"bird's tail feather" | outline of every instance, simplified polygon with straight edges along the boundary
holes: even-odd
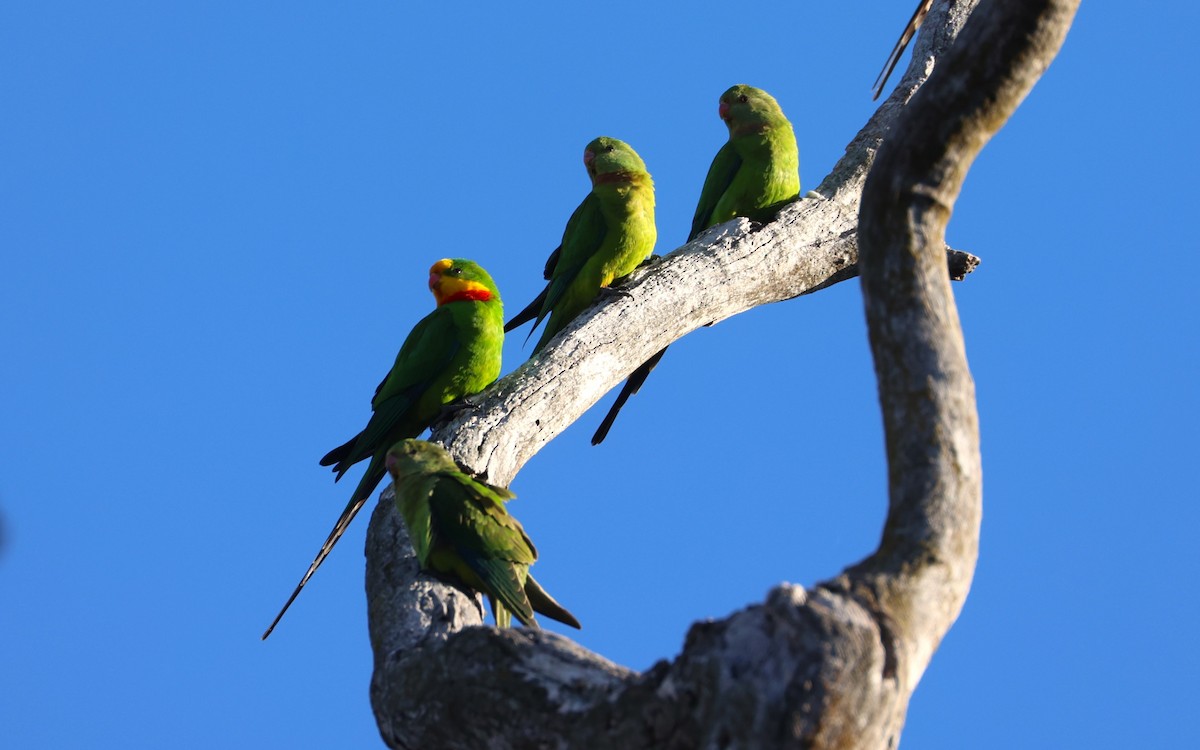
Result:
[[[581,625],[578,620],[543,589],[533,577],[529,574],[524,587],[524,591],[530,602],[535,612],[540,613],[552,619],[577,629],[581,629]]]
[[[549,284],[532,302],[505,324],[503,332],[507,333],[531,320],[535,320],[538,316],[546,299],[549,289]]]
[[[345,443],[328,452],[318,463],[322,466],[333,466],[333,470],[337,473],[339,479],[353,463],[345,463],[353,448],[361,435],[361,432]]]
[[[636,369],[628,378],[613,404],[590,441],[592,445],[598,445],[605,439],[614,422],[617,415],[631,396],[637,393],[649,375],[665,354],[667,348],[665,347]]]
[[[494,597],[489,597],[489,601],[495,624],[497,628],[510,628],[512,625],[512,612]],[[533,625],[525,624],[532,627],[538,627],[535,621]]]
[[[266,640],[317,569],[329,554],[386,472],[383,466],[383,454],[373,457],[367,470],[347,505],[311,564],[295,589],[271,624],[263,634],[262,639]]]

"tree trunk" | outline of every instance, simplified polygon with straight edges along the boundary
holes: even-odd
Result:
[[[483,628],[480,598],[419,572],[388,489],[373,515],[367,541],[369,621],[376,664],[370,694],[383,739],[394,748],[895,748],[909,700],[937,645],[962,609],[975,567],[981,511],[981,473],[974,391],[949,280],[969,273],[978,259],[945,247],[944,229],[969,166],[986,141],[1002,126],[1054,57],[1069,27],[1079,0],[987,0],[939,0],[928,15],[905,79],[846,149],[847,153],[811,197],[799,200],[762,228],[740,219],[713,229],[633,277],[625,295],[608,298],[582,315],[551,345],[475,399],[479,405],[436,427],[431,439],[446,446],[461,463],[499,485],[507,485],[526,461],[650,355],[692,330],[760,305],[806,294],[860,274],[884,420],[889,470],[889,510],[879,547],[871,556],[809,591],[794,585],[779,586],[764,601],[721,620],[692,625],[681,655],[641,674],[614,664],[555,634],[539,630]]]

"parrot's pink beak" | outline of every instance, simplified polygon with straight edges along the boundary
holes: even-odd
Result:
[[[720,119],[725,120],[727,119],[729,113],[730,107],[728,103],[722,100],[719,104],[719,115]]]
[[[388,454],[385,459],[385,465],[388,472],[391,473],[393,470],[396,461],[395,457],[390,454]]]
[[[442,259],[430,267],[428,285],[431,290],[438,299],[440,305],[439,288],[443,280],[442,276],[443,272],[450,270],[453,266],[453,261],[450,259]]]
[[[590,169],[595,160],[595,154],[589,150],[585,150],[584,154],[583,159],[585,166]]]

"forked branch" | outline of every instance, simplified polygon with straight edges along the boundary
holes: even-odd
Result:
[[[595,306],[538,356],[483,394],[479,408],[462,412],[433,434],[464,464],[499,484],[509,483],[519,467],[645,358],[688,331],[752,307],[813,291],[853,276],[859,266],[887,436],[890,507],[878,551],[834,580],[812,588],[782,585],[763,602],[718,621],[693,625],[681,655],[642,674],[613,664],[550,632],[469,627],[483,621],[478,599],[418,572],[388,491],[373,516],[368,539],[368,592],[375,671],[370,692],[382,735],[393,748],[641,748],[895,748],[911,693],[966,597],[977,554],[981,482],[974,394],[947,274],[944,228],[968,167],[989,137],[1003,124],[1053,58],[1071,22],[1078,0],[990,0],[973,13],[976,0],[938,1],[926,20],[908,74],[855,140],[814,197],[797,202],[764,228],[740,220],[717,228],[638,275],[627,288],[632,293]]]

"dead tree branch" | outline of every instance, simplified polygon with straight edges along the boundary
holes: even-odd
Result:
[[[642,674],[624,669],[550,632],[467,627],[483,621],[479,600],[418,572],[388,491],[373,516],[368,539],[368,594],[375,669],[370,695],[384,740],[396,748],[890,748],[896,746],[911,693],[966,597],[977,555],[981,481],[974,394],[948,278],[944,230],[967,168],[989,137],[1003,124],[1056,54],[1079,0],[990,0],[940,0],[928,15],[906,78],[855,139],[814,198],[800,200],[763,228],[742,220],[718,227],[636,275],[624,296],[596,305],[540,354],[482,395],[479,408],[465,411],[433,433],[465,465],[504,485],[541,448],[654,351],[696,328],[760,305],[815,291],[860,273],[886,429],[890,484],[889,511],[878,551],[813,590],[781,585],[763,602],[718,621],[693,625],[681,655]]]

